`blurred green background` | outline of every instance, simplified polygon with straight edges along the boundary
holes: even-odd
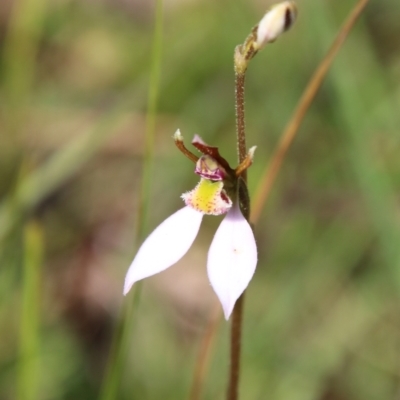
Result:
[[[100,399],[112,339],[123,302],[132,302],[132,295],[122,298],[123,277],[137,248],[137,211],[141,187],[155,4],[145,0],[0,0],[0,399]],[[287,157],[256,230],[259,252],[258,268],[247,292],[242,357],[241,398],[247,400],[379,400],[400,399],[400,2],[396,0],[371,0],[361,21],[357,23],[312,106]],[[197,184],[192,165],[176,150],[171,137],[178,127],[188,142],[196,132],[213,145],[235,166],[236,160],[234,101],[233,47],[242,42],[271,2],[259,0],[164,0],[162,54],[153,167],[149,170],[151,190],[146,202],[149,208],[145,234],[182,205],[179,196]],[[221,218],[207,217],[192,249],[174,268],[145,281],[134,314],[117,399],[188,399],[199,346],[208,321],[219,306],[206,277],[206,253]],[[248,176],[252,193],[305,86],[354,3],[347,0],[298,0],[299,18],[292,30],[258,55],[251,64],[247,76],[246,99],[248,145],[258,145],[255,160]],[[227,380],[229,325],[224,321],[219,324],[202,393],[204,399],[223,399]]]

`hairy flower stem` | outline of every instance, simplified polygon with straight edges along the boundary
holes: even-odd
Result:
[[[245,291],[237,301],[234,308],[232,318],[230,343],[231,357],[228,389],[227,396],[227,400],[238,400],[238,392],[240,369],[241,339],[242,329],[242,320]],[[247,155],[245,128],[244,90],[245,78],[245,70],[238,71],[236,60],[238,59],[235,56],[235,96],[236,118],[237,147],[238,151],[238,160],[239,164],[245,160]],[[244,217],[248,220],[250,212],[250,201],[246,189],[245,191],[239,190],[239,200]],[[240,174],[245,187],[247,183],[247,172],[246,169]],[[246,195],[241,194],[246,191]]]
[[[231,334],[230,342],[231,360],[229,376],[229,383],[227,395],[227,400],[236,400],[239,398],[238,389],[239,385],[240,365],[241,344],[242,322],[244,299],[245,291],[236,302],[232,317]]]
[[[235,77],[235,94],[236,118],[237,140],[238,158],[239,164],[245,160],[247,153],[246,145],[245,124],[244,96],[245,72],[241,73],[236,72]],[[244,180],[246,180],[245,175],[246,171],[243,171],[242,176]]]

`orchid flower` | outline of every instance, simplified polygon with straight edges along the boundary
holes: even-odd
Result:
[[[247,287],[255,271],[257,260],[257,249],[252,229],[243,214],[248,214],[248,210],[243,210],[240,202],[238,192],[247,193],[247,188],[239,175],[252,164],[255,147],[251,148],[246,158],[236,169],[232,169],[224,158],[219,155],[218,148],[207,145],[197,134],[192,143],[203,155],[198,157],[189,151],[183,143],[183,138],[178,130],[174,136],[175,144],[189,159],[196,163],[195,171],[200,177],[200,182],[193,190],[181,196],[186,205],[162,222],[147,238],[139,249],[127,272],[124,287],[124,294],[127,294],[135,282],[163,271],[179,261],[187,252],[193,243],[197,235],[204,215],[217,215],[226,214],[215,234],[208,253],[207,266],[208,276],[212,287],[220,300],[226,320],[231,315],[236,301]]]

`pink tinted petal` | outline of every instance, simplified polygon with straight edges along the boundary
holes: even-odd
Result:
[[[207,268],[210,282],[222,305],[226,319],[228,319],[234,307],[236,301],[248,285],[255,271],[257,260],[257,251],[255,239],[252,230],[250,226],[241,213],[238,204],[235,204],[220,225],[215,235],[209,250]]]
[[[163,222],[149,235],[140,248],[129,268],[125,279],[124,290],[124,295],[127,294],[134,283],[140,280],[163,271],[177,262],[184,256],[191,246],[196,237],[202,220],[203,214],[188,207],[184,207],[172,215]]]

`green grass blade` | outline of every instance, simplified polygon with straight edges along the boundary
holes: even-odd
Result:
[[[163,4],[162,0],[158,0],[156,4],[156,9],[154,35],[152,54],[146,127],[145,142],[145,150],[143,164],[143,172],[136,223],[136,241],[142,240],[145,234],[149,207],[154,148],[154,140],[156,121],[157,104],[159,93],[159,86],[161,67],[162,33],[163,35]],[[121,316],[117,324],[114,336],[107,370],[100,397],[101,400],[113,400],[118,398],[118,394],[124,368],[129,347],[128,339],[133,327],[133,318],[138,308],[140,301],[140,294],[142,285],[140,281],[134,288],[134,296],[133,300],[127,299],[124,306],[121,311]]]
[[[39,336],[41,293],[41,274],[43,259],[43,238],[41,228],[36,222],[30,222],[25,226],[24,237],[24,258],[21,319],[19,337],[20,335],[20,356],[18,366],[18,400],[32,400],[37,398],[38,380],[40,368],[39,361]]]
[[[156,9],[154,39],[152,53],[152,59],[147,110],[146,130],[145,141],[145,150],[143,164],[143,168],[142,185],[140,195],[140,201],[137,216],[137,236],[140,241],[145,233],[149,206],[150,204],[150,194],[152,170],[153,165],[154,141],[156,122],[156,116],[159,93],[161,66],[162,47],[163,9],[162,0],[158,0],[156,4]]]

